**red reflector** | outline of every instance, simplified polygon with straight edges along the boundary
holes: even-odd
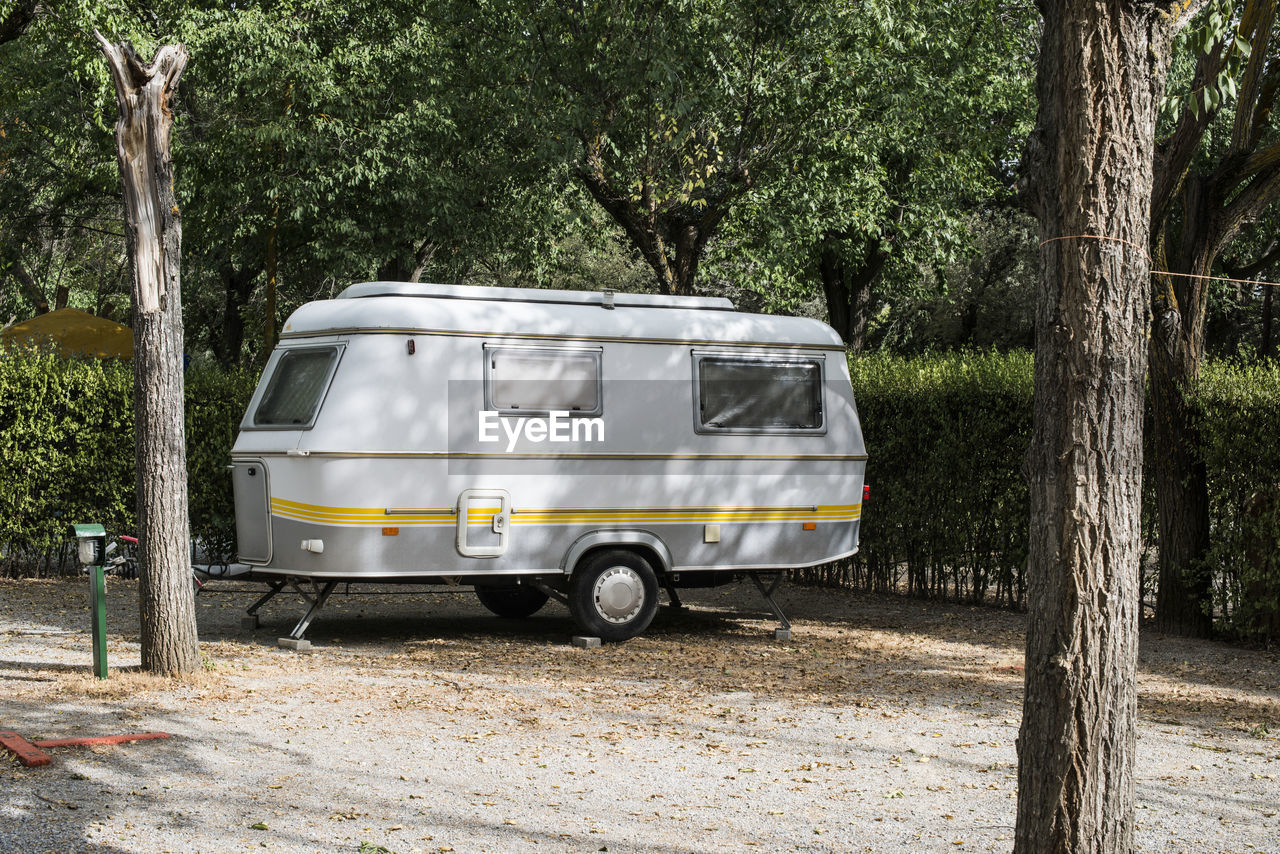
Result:
[[[863,498],[864,503],[869,499],[870,491],[870,485],[864,485]]]
[[[398,527],[382,527],[382,536],[393,536],[398,535],[399,532]]]

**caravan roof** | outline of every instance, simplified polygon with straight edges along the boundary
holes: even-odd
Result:
[[[358,332],[468,334],[519,337],[633,340],[709,344],[770,344],[796,347],[843,348],[841,339],[829,326],[813,319],[740,313],[728,299],[653,295],[378,282],[351,285],[334,300],[307,303],[292,314],[281,331],[284,338]]]

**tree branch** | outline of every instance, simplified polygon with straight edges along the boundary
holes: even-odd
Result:
[[[1213,111],[1206,109],[1196,111],[1184,110],[1173,135],[1165,146],[1157,152],[1153,181],[1151,212],[1151,220],[1154,226],[1162,221],[1186,170],[1199,148],[1205,133],[1213,117]],[[1206,82],[1215,79],[1222,67],[1224,42],[1218,42],[1211,51],[1199,57],[1192,83],[1192,92],[1205,88]]]
[[[1261,103],[1259,95],[1269,52],[1276,7],[1275,0],[1248,0],[1242,18],[1240,29],[1248,36],[1251,52],[1237,98],[1237,107],[1228,154],[1232,155],[1252,150],[1257,144],[1260,126],[1256,119],[1260,110],[1269,109]]]
[[[1215,253],[1232,241],[1244,226],[1255,221],[1268,206],[1280,196],[1280,168],[1276,168],[1265,174],[1260,175],[1217,214],[1217,244],[1214,248]]]

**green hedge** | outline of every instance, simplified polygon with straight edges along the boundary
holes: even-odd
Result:
[[[1219,631],[1239,637],[1280,640],[1280,517],[1280,392],[1280,363],[1245,365],[1212,363],[1203,370],[1197,400],[1204,422],[1204,452],[1209,481],[1212,548],[1207,562],[1215,580],[1215,626]]]
[[[796,573],[798,580],[1018,607],[1024,602],[1028,498],[1023,466],[1031,431],[1032,363],[1030,354],[969,353],[923,356],[905,359],[884,355],[859,356],[850,362],[852,380],[869,456],[867,481],[872,490],[863,512],[860,553],[847,562]]]
[[[66,525],[76,522],[102,522],[112,534],[133,532],[135,487],[131,366],[115,361],[69,359],[9,351],[0,356],[0,575],[43,575],[77,571],[66,538]],[[229,554],[234,540],[230,477],[226,467],[238,423],[257,379],[253,374],[194,368],[186,373],[190,513],[193,535],[219,556]]]
[[[794,573],[802,581],[1014,607],[1024,605],[1029,502],[1023,462],[1031,436],[1033,375],[1031,354],[968,353],[899,358],[878,354],[851,359],[851,373],[870,457],[867,474],[872,493],[864,509],[861,552],[849,561]],[[101,521],[117,534],[132,531],[134,494],[131,371],[121,363],[9,354],[0,359],[0,573],[47,574],[73,569],[64,533],[68,522]],[[1219,630],[1237,636],[1280,638],[1280,442],[1280,366],[1207,365],[1197,398],[1203,418],[1214,541],[1209,563],[1215,579],[1215,614]],[[190,513],[193,533],[215,556],[229,556],[234,548],[234,523],[228,462],[237,427],[257,379],[256,373],[194,368],[186,373]],[[1148,540],[1155,535],[1148,505],[1143,528]]]

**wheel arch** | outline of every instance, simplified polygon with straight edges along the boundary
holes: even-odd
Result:
[[[561,571],[569,576],[581,562],[592,553],[603,549],[620,548],[638,552],[650,560],[655,573],[660,578],[668,574],[672,568],[671,554],[665,543],[652,532],[641,530],[610,530],[591,532],[580,537],[570,546],[561,564]]]

